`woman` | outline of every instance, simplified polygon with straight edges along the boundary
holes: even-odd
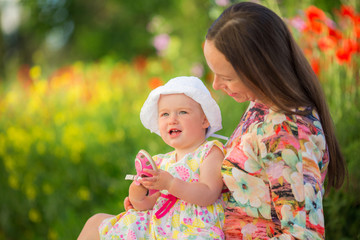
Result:
[[[325,239],[325,232],[322,202],[325,178],[327,182],[326,191],[333,187],[338,188],[342,186],[346,172],[345,163],[336,138],[332,121],[321,86],[315,74],[282,19],[265,7],[251,2],[241,2],[227,8],[208,30],[204,47],[204,54],[209,67],[214,72],[213,89],[222,90],[238,102],[251,101],[249,106],[226,146],[227,151],[222,169],[223,180],[232,194],[226,208],[224,231],[227,239]]]

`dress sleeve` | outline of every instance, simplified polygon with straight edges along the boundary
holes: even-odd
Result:
[[[324,233],[324,221],[322,204],[321,181],[321,175],[317,162],[319,148],[311,135],[304,135],[299,136],[299,132],[295,123],[286,121],[282,121],[277,124],[269,124],[265,126],[261,126],[257,131],[259,150],[259,161],[262,166],[264,175],[263,178],[268,181],[270,193],[271,203],[275,211],[272,211],[272,219],[279,219],[281,228],[282,235],[276,235],[271,239],[323,239]]]
[[[215,146],[219,148],[223,153],[224,154],[225,154],[225,150],[224,146],[220,141],[216,140],[211,140],[213,141],[208,141],[205,147],[205,152],[204,156],[206,157],[209,153],[211,149]]]

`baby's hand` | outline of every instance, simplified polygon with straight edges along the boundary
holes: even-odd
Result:
[[[139,181],[143,186],[149,189],[164,190],[168,190],[174,178],[171,174],[166,171],[160,170],[156,170],[158,171],[147,169],[149,170],[144,170],[144,171],[153,175],[154,176],[150,177],[143,178],[140,180]]]
[[[124,207],[127,212],[129,209],[133,209],[134,208],[129,199],[129,197],[126,197],[124,200]]]

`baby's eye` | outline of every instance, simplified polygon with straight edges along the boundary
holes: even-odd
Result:
[[[160,117],[165,117],[169,116],[169,113],[162,113],[161,112]]]
[[[189,112],[185,111],[180,111],[179,114],[187,114]]]

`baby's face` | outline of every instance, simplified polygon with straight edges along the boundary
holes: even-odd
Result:
[[[168,145],[176,149],[187,150],[192,151],[204,142],[206,130],[209,126],[209,123],[199,103],[184,94],[170,94],[168,95],[161,95],[158,102],[158,123],[161,137]]]

